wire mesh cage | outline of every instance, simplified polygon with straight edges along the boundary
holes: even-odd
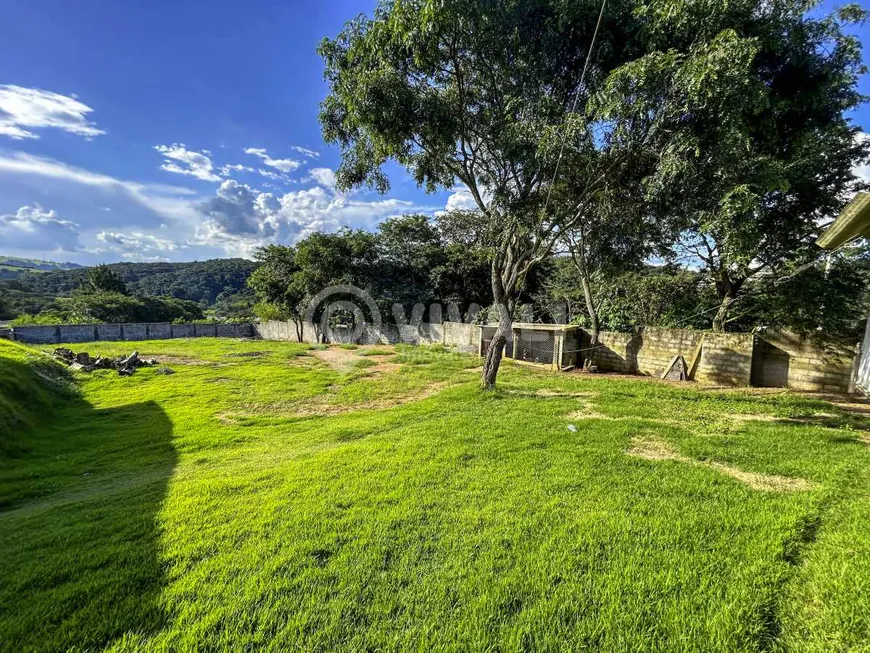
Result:
[[[551,330],[541,330],[522,328],[515,332],[514,358],[521,361],[534,363],[547,364],[553,363],[557,345],[557,333]]]

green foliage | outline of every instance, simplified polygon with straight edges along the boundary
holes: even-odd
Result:
[[[214,304],[220,296],[228,297],[244,289],[248,277],[257,264],[253,261],[242,259],[217,259],[208,261],[184,263],[114,263],[106,266],[120,277],[131,294],[154,296],[167,296],[194,301],[206,306]],[[13,287],[46,299],[47,303],[60,296],[66,296],[87,283],[88,268],[70,270],[20,274],[16,280],[0,281],[0,294]],[[30,308],[21,308],[17,312],[35,312]]]
[[[257,318],[264,322],[273,320],[278,321],[284,321],[290,319],[290,315],[284,310],[275,304],[264,302],[259,302],[253,306],[253,311]]]
[[[82,322],[75,319],[67,313],[60,310],[47,310],[34,315],[33,314],[23,313],[19,315],[14,319],[10,321],[10,326],[42,325],[73,324]]]
[[[113,270],[106,264],[100,264],[86,270],[86,284],[81,288],[90,292],[104,292],[124,294],[128,292],[125,284],[118,273]]]
[[[413,214],[391,218],[382,223],[375,233],[345,229],[332,234],[315,233],[291,247],[270,244],[256,253],[260,265],[247,282],[259,300],[255,310],[261,319],[290,319],[301,323],[313,297],[328,287],[347,284],[363,289],[377,302],[381,313],[387,321],[395,318],[392,308],[395,303],[402,304],[406,316],[416,303],[457,302],[462,312],[472,303],[490,302],[487,255],[481,248],[452,240],[450,233],[426,216]],[[331,300],[342,299],[340,292],[330,295]]]
[[[607,115],[614,120],[626,119],[652,121],[649,143],[657,154],[654,171],[644,181],[656,214],[678,218],[686,228],[676,250],[702,261],[723,305],[714,319],[714,329],[725,329],[731,305],[752,278],[764,272],[779,275],[820,252],[813,245],[823,218],[836,215],[853,192],[864,186],[852,171],[870,156],[870,145],[847,116],[863,101],[856,84],[864,68],[857,39],[846,32],[849,23],[863,19],[865,12],[856,7],[828,16],[808,11],[807,3],[780,0],[761,6],[756,2],[716,4],[656,1],[639,8],[652,51],[612,74],[604,98]]]
[[[75,291],[71,296],[58,299],[54,309],[40,313],[34,316],[24,314],[15,319],[12,325],[41,324],[131,323],[140,322],[187,322],[206,319],[200,305],[193,302],[169,297],[152,297],[132,296],[118,292],[104,291]]]
[[[861,339],[870,309],[870,258],[865,247],[863,253],[847,255],[835,254],[829,264],[824,261],[809,265],[795,263],[783,268],[779,275],[761,275],[751,280],[739,302],[731,311],[729,326],[734,330],[748,330],[769,328],[790,330],[822,346],[845,346],[851,348]]]

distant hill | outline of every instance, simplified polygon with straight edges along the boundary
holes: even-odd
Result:
[[[149,296],[168,296],[195,301],[204,307],[210,307],[246,290],[247,279],[258,264],[250,260],[235,258],[179,263],[121,263],[109,264],[110,268],[121,276],[131,294]],[[23,312],[34,314],[50,305],[56,297],[66,296],[84,283],[87,275],[87,267],[77,266],[72,269],[41,270],[37,268],[21,269],[13,276],[4,278],[0,269],[0,319],[7,319]]]
[[[0,268],[5,269],[22,269],[46,271],[67,270],[79,269],[84,267],[78,264],[67,262],[58,262],[35,259],[4,256],[0,255]]]

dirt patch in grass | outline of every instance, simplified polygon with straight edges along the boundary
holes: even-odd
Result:
[[[310,351],[313,356],[326,363],[335,370],[345,373],[360,368],[359,361],[373,361],[376,365],[365,367],[368,372],[383,372],[392,371],[398,368],[398,364],[388,362],[389,357],[394,354],[372,355],[361,359],[355,351],[340,347],[331,347],[327,349]]]
[[[817,412],[812,415],[799,417],[784,417],[767,414],[733,414],[724,416],[734,422],[758,422],[825,427],[830,428],[844,428],[850,424],[854,427],[862,428],[862,415],[853,413],[845,415],[824,412]]]
[[[612,419],[612,418],[596,411],[590,402],[586,401],[580,401],[580,409],[573,411],[566,416],[567,419],[572,420],[599,419]]]
[[[835,401],[831,404],[844,411],[857,415],[866,417],[870,417],[870,403],[855,399],[857,400],[843,401]]]
[[[633,447],[626,452],[630,455],[650,460],[672,460],[691,463],[692,460],[680,454],[666,443],[658,438],[648,437],[636,438],[633,442]]]
[[[253,358],[265,356],[269,355],[273,353],[272,351],[254,351],[252,352],[246,352],[230,353],[224,354],[224,357],[229,358]]]
[[[650,436],[634,438],[632,447],[626,452],[629,455],[655,461],[670,460],[712,469],[735,479],[756,490],[776,492],[792,492],[809,490],[813,488],[814,484],[804,479],[744,471],[736,467],[720,463],[697,460],[682,455],[672,447],[661,439]]]
[[[718,463],[708,462],[710,463],[698,463],[716,470],[740,481],[752,488],[765,491],[788,492],[805,491],[813,488],[814,484],[804,479],[743,471],[735,467]]]

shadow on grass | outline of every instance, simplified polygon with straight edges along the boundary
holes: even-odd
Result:
[[[0,650],[87,650],[101,648],[120,636],[147,636],[163,626],[167,618],[158,602],[164,581],[159,542],[159,514],[177,458],[172,442],[172,422],[154,401],[101,410],[76,397],[62,397],[27,437],[22,455],[0,460],[0,481],[4,501],[0,510]]]

